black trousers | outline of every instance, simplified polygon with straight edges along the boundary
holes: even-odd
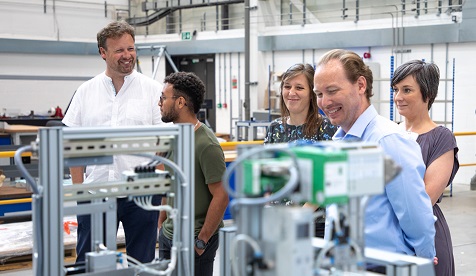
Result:
[[[200,257],[195,251],[195,276],[213,276],[213,266],[215,258],[219,243],[218,238],[218,233],[213,235],[208,242],[208,245],[203,254]],[[162,229],[159,232],[159,257],[161,260],[166,259],[170,259],[171,257],[172,240],[169,239],[163,234]]]

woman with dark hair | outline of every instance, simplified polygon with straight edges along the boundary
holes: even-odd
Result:
[[[426,166],[426,171],[424,177],[425,189],[429,196],[433,205],[433,212],[437,219],[435,226],[436,233],[435,238],[436,257],[438,258],[438,263],[435,267],[436,275],[455,275],[453,248],[449,228],[442,212],[437,203],[441,202],[442,196],[445,189],[452,181],[459,167],[457,155],[458,149],[453,133],[445,127],[437,125],[429,116],[429,111],[437,95],[439,83],[439,70],[436,64],[426,62],[418,60],[414,60],[406,63],[397,68],[392,79],[391,84],[394,91],[394,97],[398,112],[405,118],[400,125],[413,134],[421,148],[423,160]]]

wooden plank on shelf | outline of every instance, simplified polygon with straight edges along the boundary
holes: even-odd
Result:
[[[0,199],[6,200],[7,199],[11,199],[26,198],[31,197],[32,192],[27,190],[26,188],[18,188],[14,186],[10,186],[7,185],[0,187]]]
[[[30,133],[34,133],[38,132],[39,127],[38,126],[24,125],[11,125],[5,122],[3,122],[3,126],[2,128],[4,133],[23,133],[27,132]]]

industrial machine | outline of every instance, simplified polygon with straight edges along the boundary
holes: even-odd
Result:
[[[193,165],[194,155],[193,144],[194,134],[192,125],[186,124],[180,125],[101,128],[63,128],[59,127],[43,128],[39,130],[39,139],[31,145],[20,148],[15,155],[16,164],[33,190],[33,224],[34,228],[33,267],[35,275],[47,275],[54,276],[75,274],[94,275],[193,275],[194,260],[193,231],[194,198]],[[165,210],[174,220],[175,233],[173,238],[172,259],[164,261],[154,261],[148,264],[142,264],[130,257],[116,250],[116,197],[127,197],[146,210]],[[123,172],[123,180],[115,182],[63,186],[64,167],[112,164],[113,156],[118,154],[127,155],[142,161],[134,170]],[[86,264],[82,266],[64,264],[63,232],[63,217],[69,215],[84,215],[91,214],[91,236],[93,252],[86,254]],[[39,155],[39,181],[37,182],[28,172],[21,161],[21,153],[29,151]],[[173,193],[175,209],[169,206],[155,206],[151,204],[151,195]],[[175,173],[170,176],[168,172],[156,170],[155,166],[159,161],[171,168]],[[175,163],[156,154],[174,151]],[[86,200],[91,202],[83,204],[67,204],[72,202]],[[123,265],[127,259],[128,266]],[[173,177],[178,181],[170,181]]]
[[[221,230],[220,235],[220,252],[222,260],[220,275],[240,275],[274,276],[297,275],[303,276],[326,275],[367,275],[366,266],[370,263],[386,267],[387,275],[434,275],[433,263],[431,260],[366,248],[364,241],[364,217],[366,203],[370,196],[383,193],[385,184],[398,174],[400,168],[384,155],[383,151],[375,144],[360,142],[343,143],[339,142],[329,142],[311,143],[299,142],[289,144],[271,145],[241,149],[238,158],[229,166],[223,180],[230,195],[234,198],[231,209],[237,225]],[[326,232],[325,239],[314,238],[314,218],[323,214],[301,206],[305,202],[318,206],[326,206]],[[227,183],[234,172],[236,188],[232,189]]]

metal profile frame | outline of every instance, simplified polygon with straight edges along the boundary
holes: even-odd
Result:
[[[257,128],[260,127],[266,127],[267,130],[271,123],[270,121],[238,121],[234,124],[236,125],[237,133],[236,138],[237,136],[238,141],[246,140],[248,141],[252,141],[255,139],[257,132]],[[247,136],[243,139],[240,132],[243,127],[245,130],[244,134]]]
[[[85,127],[81,128],[64,128],[56,127],[39,129],[39,179],[43,189],[42,197],[32,199],[38,202],[40,207],[33,206],[42,209],[39,217],[34,216],[32,222],[36,225],[41,224],[41,241],[34,240],[34,249],[38,254],[33,260],[33,271],[41,270],[41,275],[59,276],[64,274],[63,215],[84,214],[92,214],[92,229],[92,240],[102,235],[102,213],[106,213],[106,219],[107,225],[114,225],[114,235],[108,235],[106,244],[115,244],[116,204],[115,198],[104,202],[96,200],[89,204],[65,207],[63,205],[64,199],[63,174],[65,161],[63,149],[65,141],[140,137],[163,136],[174,136],[173,147],[176,159],[175,163],[182,169],[186,178],[184,183],[177,184],[174,206],[184,206],[180,211],[180,227],[174,230],[180,237],[181,242],[177,258],[177,266],[171,275],[193,275],[194,261],[194,157],[194,133],[192,124],[176,124],[178,125],[155,126],[143,126],[104,128]],[[42,247],[38,248],[38,242],[42,242]]]
[[[40,217],[33,217],[34,230],[40,229],[34,225],[40,224],[41,228],[41,239],[42,245],[40,250],[38,247],[38,241],[34,240],[34,248],[38,255],[33,261],[33,266],[34,270],[41,269],[41,275],[60,275],[64,274],[63,267],[64,250],[62,225],[63,221],[63,196],[62,192],[63,180],[63,154],[62,149],[63,131],[59,128],[48,129],[39,129],[40,146],[39,151],[39,179],[43,189],[43,198],[37,198],[33,197],[33,201],[40,201],[41,210]],[[37,204],[33,204],[33,208],[37,208]]]
[[[152,45],[148,46],[137,46],[137,51],[144,50],[149,50],[152,52],[154,52],[158,50],[156,62],[155,60],[154,65],[152,75],[152,79],[155,79],[158,72],[158,67],[161,59],[164,54],[166,58],[170,65],[174,71],[174,72],[178,72],[179,71],[177,68],[170,55],[167,51],[165,45]],[[138,72],[142,73],[142,71],[138,65]],[[138,53],[137,56],[139,55]]]

